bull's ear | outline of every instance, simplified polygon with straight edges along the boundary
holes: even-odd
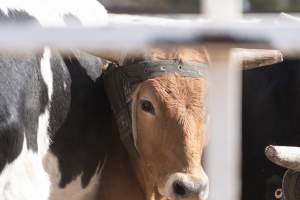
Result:
[[[275,146],[269,145],[271,146],[266,147],[265,152],[266,157],[271,161],[276,164],[280,166],[300,172],[300,148],[298,147],[279,146]]]
[[[278,63],[283,61],[283,57],[282,53],[278,50],[258,49],[249,49],[235,48],[231,50],[233,50],[234,54],[235,55],[233,59],[238,59],[241,65],[242,69],[246,70],[249,69],[257,68],[261,67]]]

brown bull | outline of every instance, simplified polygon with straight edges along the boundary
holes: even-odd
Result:
[[[119,199],[128,200],[189,199],[202,200],[207,199],[209,189],[208,182],[208,178],[203,169],[201,164],[201,160],[203,149],[206,143],[206,99],[208,86],[207,81],[203,78],[184,77],[177,74],[169,74],[169,75],[152,78],[138,84],[130,96],[131,100],[131,109],[132,125],[134,141],[135,146],[140,156],[136,158],[120,152],[122,144],[118,143],[115,147],[114,153],[106,164],[101,181],[103,184],[100,188],[99,194],[101,199],[106,200],[115,200]],[[118,63],[122,67],[138,60],[149,60],[153,62],[163,60],[176,60],[184,65],[189,63],[208,64],[208,57],[203,49],[187,48],[178,48],[173,50],[159,49],[153,49],[145,53],[131,54],[122,58],[116,54],[103,55],[101,56]],[[260,59],[256,59],[257,51],[247,51],[240,49],[247,61],[241,60],[244,68],[251,68],[265,64],[270,64],[278,61],[282,59],[280,55],[277,51],[259,51]]]
[[[202,150],[205,144],[205,122],[206,118],[205,101],[207,86],[206,80],[200,78],[184,77],[179,75],[171,74],[149,79],[137,85],[131,95],[132,103],[131,108],[133,123],[133,134],[136,148],[139,153],[139,158],[134,158],[130,157],[126,160],[126,155],[122,158],[118,155],[112,155],[119,158],[107,163],[101,180],[104,184],[100,191],[102,199],[161,199],[165,197],[172,199],[190,198],[191,199],[206,199],[208,194],[208,179],[202,168],[201,163]],[[165,60],[177,60],[183,64],[190,62],[203,63],[209,63],[206,54],[201,50],[182,49],[171,51],[164,51],[156,49],[147,54],[147,59],[152,61]],[[118,171],[113,168],[121,163],[125,165]],[[125,176],[122,181],[116,173],[121,173]],[[125,160],[126,163],[120,161],[119,159]],[[114,178],[116,183],[111,183]]]

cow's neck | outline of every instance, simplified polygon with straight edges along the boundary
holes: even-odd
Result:
[[[113,146],[112,150],[107,160],[101,176],[99,194],[97,199],[106,200],[145,200],[144,196],[145,196],[136,177],[134,173],[127,155],[126,151],[121,143],[122,142],[116,142]]]
[[[147,163],[141,159],[143,158],[138,158],[140,159],[130,159],[131,161],[131,165],[134,170],[136,176],[143,190],[144,192],[145,190],[145,199],[148,200],[163,200],[163,197],[158,193],[156,185],[153,181],[153,174],[152,176],[149,172],[148,166],[144,163]]]
[[[151,177],[148,177],[144,171],[141,170],[145,169],[146,171],[146,166],[143,166],[141,160],[130,159],[126,151],[121,142],[117,142],[117,143],[113,145],[112,151],[106,163],[100,180],[99,199],[106,200],[162,200],[161,196],[158,193],[153,186],[154,185],[151,180]]]

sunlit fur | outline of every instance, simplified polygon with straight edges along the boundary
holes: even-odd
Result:
[[[131,154],[126,153],[122,143],[118,142],[112,147],[113,151],[104,168],[101,182],[106,184],[101,184],[98,199],[109,200],[121,199],[126,200],[181,200],[181,198],[175,196],[172,187],[174,180],[191,180],[191,185],[204,185],[203,190],[184,199],[195,200],[203,200],[207,199],[208,189],[208,179],[202,168],[201,161],[203,149],[206,143],[206,100],[208,85],[206,78],[200,78],[184,77],[179,75],[171,74],[166,76],[156,77],[137,84],[131,96],[132,128],[136,147],[139,153],[139,158],[131,157]],[[165,60],[172,59],[182,63],[207,64],[208,58],[204,50],[200,48],[188,48],[181,47],[170,49],[151,49],[144,52],[132,53],[120,59],[124,65],[143,60],[152,61]],[[147,112],[143,110],[141,104],[142,100],[146,100],[151,102],[156,112]]]
[[[146,194],[146,199],[160,199],[169,192],[165,186],[170,176],[176,173],[181,173],[186,174],[204,183],[207,183],[207,177],[204,172],[201,165],[201,160],[203,148],[205,144],[205,122],[207,110],[206,109],[206,99],[208,86],[206,80],[202,78],[183,77],[183,76],[173,74],[170,75],[158,77],[145,81],[139,85],[132,96],[136,107],[132,110],[136,112],[134,116],[136,135],[136,145],[140,155],[140,159],[136,160],[132,160],[137,176],[142,187]],[[175,59],[183,63],[190,62],[206,63],[207,60],[202,51],[191,49],[176,49],[168,52],[161,50],[154,50],[150,53],[152,60],[163,59]],[[151,102],[155,109],[155,115],[145,112],[141,107],[140,100],[147,100]],[[198,199],[197,195],[194,199]]]
[[[154,48],[149,51],[145,54],[143,55],[147,55],[150,60],[155,61],[160,60],[171,59],[180,61],[184,63],[192,62],[197,63],[208,63],[209,59],[206,52],[204,48],[200,48],[192,47],[194,48],[188,47],[179,47],[170,49],[160,48]]]
[[[101,52],[96,53],[92,52],[94,54],[111,61],[119,64],[120,65],[132,64],[132,62],[140,60],[154,61],[165,60],[175,60],[180,61],[184,63],[186,62],[201,63],[209,63],[209,58],[205,49],[200,47],[186,47],[182,47],[172,48],[154,48],[142,50],[132,51],[127,52],[106,50]]]

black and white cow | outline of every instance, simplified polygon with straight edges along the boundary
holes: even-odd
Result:
[[[103,149],[109,144],[101,134],[101,127],[98,122],[107,120],[100,117],[98,113],[110,113],[106,102],[98,103],[102,101],[101,92],[97,92],[102,83],[96,79],[101,75],[102,60],[87,54],[74,50],[64,55],[52,49],[46,47],[34,53],[9,54],[4,52],[0,52],[0,200],[48,200],[52,190],[51,199],[75,199],[86,198],[85,193],[91,194],[91,181],[96,181],[97,174],[105,158]],[[0,23],[32,23],[43,26],[63,26],[67,24],[76,22],[86,26],[101,26],[107,22],[107,13],[103,6],[95,0],[74,1],[42,0],[8,0],[0,3]],[[73,194],[67,195],[70,187]],[[62,191],[64,195],[60,195]]]

